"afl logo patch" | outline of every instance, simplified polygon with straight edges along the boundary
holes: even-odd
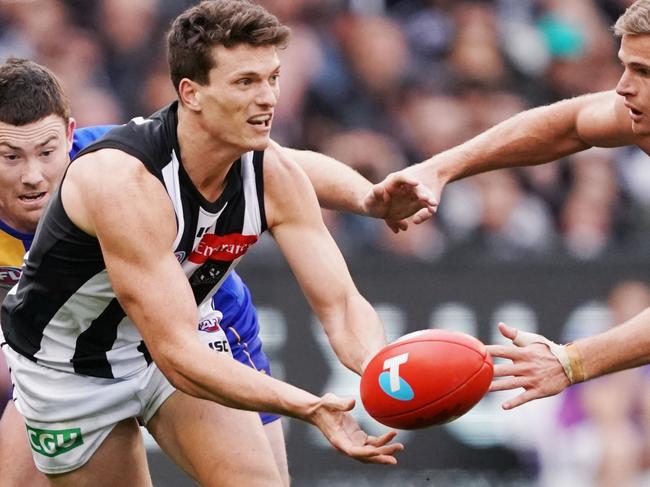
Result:
[[[11,287],[15,285],[19,281],[21,274],[21,269],[16,267],[4,266],[0,266],[0,287]]]

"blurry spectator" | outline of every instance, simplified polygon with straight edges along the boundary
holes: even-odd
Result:
[[[616,217],[622,215],[621,205],[616,177],[613,167],[614,150],[605,149],[592,149],[585,152],[573,155],[573,182],[562,208],[560,216],[560,224],[563,241],[566,249],[571,255],[581,259],[591,259],[600,256],[605,249],[615,244],[617,236]],[[622,216],[619,220],[622,229]]]
[[[612,86],[620,71],[615,44],[606,28],[632,0],[379,0],[371,2],[340,0],[259,0],[293,29],[291,46],[280,53],[282,65],[281,100],[275,114],[273,136],[286,145],[312,149],[336,148],[336,157],[357,167],[362,158],[360,170],[371,170],[370,179],[441,151],[465,140],[526,107],[563,97]],[[642,239],[650,232],[650,200],[647,189],[648,155],[621,150],[610,156],[586,156],[590,162],[527,168],[513,175],[495,176],[489,183],[461,182],[450,187],[436,220],[406,236],[387,235],[382,226],[330,214],[327,218],[338,238],[350,249],[368,249],[429,257],[477,243],[476,249],[497,248],[500,258],[515,259],[544,255],[556,247],[584,260],[621,247],[645,249]],[[163,38],[171,17],[197,0],[40,0],[18,1],[0,0],[0,56],[28,56],[52,68],[61,77],[80,125],[123,121],[132,116],[150,112],[176,97],[167,75]],[[553,245],[559,231],[565,246]],[[387,153],[395,154],[391,164],[385,163]],[[616,166],[598,160],[616,158]],[[365,136],[374,133],[371,143]]]
[[[499,45],[499,40],[493,8],[486,4],[470,2],[461,2],[455,11],[457,33],[448,58],[452,71],[458,79],[493,87],[500,86],[507,82],[508,74],[506,67]]]
[[[480,247],[493,256],[503,259],[516,259],[526,255],[538,256],[550,253],[554,244],[554,229],[550,214],[541,200],[535,196],[524,192],[512,171],[500,171],[477,176],[478,187],[480,194],[480,224],[477,241]]]
[[[324,140],[317,150],[337,159],[342,160],[369,180],[375,182],[382,180],[385,176],[402,168],[405,163],[404,157],[394,142],[386,136],[369,130],[354,130],[335,134]],[[348,251],[359,250],[372,250],[377,251],[381,245],[380,241],[383,237],[383,222],[351,214],[335,213],[325,211],[326,221],[330,230],[334,234],[342,248]]]
[[[425,95],[418,93],[412,93],[406,97],[400,111],[403,138],[409,151],[418,160],[443,151],[464,141],[472,135],[472,114],[457,97],[442,95]]]

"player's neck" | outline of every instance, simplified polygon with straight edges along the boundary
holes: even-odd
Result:
[[[221,143],[215,139],[199,125],[197,118],[179,108],[177,134],[183,167],[198,190],[208,201],[214,201],[220,196],[225,185],[226,177],[232,165],[241,155],[241,151],[231,146]]]
[[[31,237],[35,232],[35,226],[24,224],[22,225],[17,221],[9,215],[4,215],[0,209],[0,231],[11,234],[17,238]]]

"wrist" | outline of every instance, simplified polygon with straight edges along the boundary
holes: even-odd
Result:
[[[570,377],[570,381],[573,385],[575,383],[584,382],[587,378],[584,370],[584,366],[581,354],[576,344],[574,343],[569,343],[564,346],[568,359],[569,363],[569,367],[571,371],[572,377]]]

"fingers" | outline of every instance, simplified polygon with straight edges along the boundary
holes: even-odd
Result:
[[[407,185],[412,187],[416,187],[419,183],[420,184],[418,180],[402,171],[400,171],[395,173],[391,173],[387,178],[391,185],[399,186],[402,185]]]
[[[501,334],[505,337],[512,341],[516,339],[518,333],[517,329],[512,327],[508,327],[505,323],[501,322],[498,324],[498,328]]]
[[[394,438],[397,434],[397,432],[392,430],[379,437],[372,436],[368,436],[366,440],[366,444],[377,447],[382,446],[386,444]]]
[[[503,358],[511,360],[515,360],[521,358],[521,351],[517,348],[513,346],[509,345],[486,345],[486,348],[489,354],[493,357]]]
[[[408,222],[405,220],[385,220],[386,225],[390,228],[393,233],[399,233],[399,231],[404,231],[408,229]]]
[[[529,379],[526,377],[509,377],[491,381],[493,382],[490,385],[489,391],[492,392],[508,390],[511,390],[519,388],[523,388],[528,385]]]
[[[327,393],[323,395],[320,402],[322,406],[334,411],[349,411],[353,409],[355,404],[355,399],[344,399],[337,396],[331,393]]]
[[[532,400],[539,398],[543,396],[532,391],[528,390],[519,395],[514,398],[510,399],[506,401],[501,405],[504,410],[510,410],[514,408],[522,405]]]
[[[392,444],[376,447],[368,445],[360,446],[353,446],[343,452],[349,456],[357,460],[365,463],[388,464],[396,465],[397,461],[394,455],[404,449],[403,443],[393,443]]]
[[[413,215],[412,220],[415,224],[419,224],[427,221],[432,218],[435,213],[435,209],[433,209],[426,207],[428,208],[423,208],[419,210]]]

